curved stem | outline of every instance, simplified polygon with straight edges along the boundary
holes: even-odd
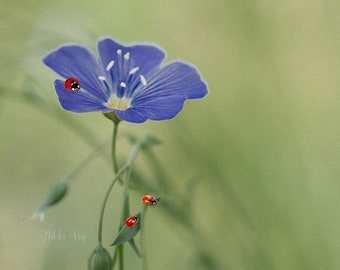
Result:
[[[107,201],[113,187],[116,182],[122,173],[128,168],[128,164],[127,163],[122,167],[121,167],[115,176],[112,180],[107,190],[102,203],[99,220],[98,233],[98,242],[101,243],[102,243],[102,228],[104,212]]]
[[[131,151],[131,152],[126,162],[118,171],[112,180],[105,194],[102,204],[100,212],[99,222],[98,231],[98,242],[101,243],[102,241],[102,228],[104,212],[107,201],[113,187],[116,182],[120,177],[125,170],[132,166],[133,163],[139,151],[142,146],[142,142],[138,142],[134,147]]]

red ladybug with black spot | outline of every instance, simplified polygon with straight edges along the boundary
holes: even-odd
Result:
[[[79,81],[75,78],[70,78],[66,79],[64,83],[64,87],[66,90],[71,92],[74,93],[78,92],[80,89],[80,85]]]
[[[155,206],[158,202],[156,198],[154,196],[150,195],[144,195],[142,198],[142,203],[147,205],[151,205]]]
[[[138,217],[136,216],[130,216],[130,217],[126,219],[125,223],[127,227],[133,227],[137,224],[138,220]]]

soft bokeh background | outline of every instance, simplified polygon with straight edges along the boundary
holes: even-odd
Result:
[[[54,74],[41,64],[42,57],[64,42],[80,42],[94,49],[99,37],[109,35],[123,42],[150,41],[157,43],[167,51],[169,60],[179,58],[195,64],[209,85],[210,93],[206,99],[186,103],[184,111],[172,121],[151,122],[141,125],[121,124],[121,133],[131,132],[140,136],[149,132],[162,139],[163,144],[152,149],[171,178],[170,185],[176,188],[180,197],[190,179],[197,179],[198,184],[191,202],[190,217],[200,230],[204,240],[195,241],[192,234],[160,206],[148,211],[145,244],[150,270],[169,269],[212,269],[211,264],[206,267],[198,251],[203,247],[209,251],[217,269],[340,269],[340,92],[340,1],[295,0],[281,1],[272,0],[108,1],[49,0],[45,1],[10,0],[2,2],[0,12],[0,115],[1,119],[0,146],[1,215],[0,224],[0,269],[86,269],[86,261],[96,242],[98,212],[105,189],[112,176],[112,169],[105,155],[98,158],[76,178],[65,201],[48,212],[46,222],[23,222],[41,203],[49,186],[55,181],[67,175],[95,146],[110,136],[112,124],[99,114],[71,114],[60,110],[53,88]],[[106,246],[111,242],[120,210],[114,204],[119,202],[120,187],[113,192],[104,228]],[[127,269],[141,269],[140,260],[126,247]],[[120,137],[118,153],[125,158],[131,146]],[[43,235],[54,231],[65,235],[65,240],[49,241]],[[139,193],[132,195],[134,209],[139,207]]]

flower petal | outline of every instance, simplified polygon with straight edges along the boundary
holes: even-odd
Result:
[[[196,68],[188,64],[180,62],[173,62],[154,72],[147,79],[148,82],[146,86],[139,90],[136,90],[135,93],[134,100],[132,104],[138,106],[140,102],[146,99],[151,99],[156,98],[159,96],[184,96],[188,99],[195,99],[204,97],[208,92],[205,82],[201,80],[200,76]]]
[[[98,79],[98,74],[100,74],[101,67],[98,62],[94,54],[89,50],[83,47],[75,45],[71,45],[69,46],[63,46],[47,55],[43,60],[45,64],[58,74],[66,79],[72,77],[77,79],[80,83],[80,87],[85,89],[90,92],[94,95],[97,96],[103,101],[107,100],[107,95],[105,92],[101,83]]]
[[[132,107],[124,111],[117,111],[117,116],[124,120],[129,122],[140,123],[146,121],[146,119],[155,120],[165,120],[173,118],[182,110],[185,99],[195,99],[204,97],[208,92],[206,84],[201,80],[198,71],[194,67],[184,63],[179,62],[175,62],[153,72],[148,79],[148,84],[136,91],[131,104]]]
[[[158,67],[165,58],[165,53],[160,49],[155,46],[149,45],[140,45],[124,46],[116,42],[109,38],[98,41],[98,50],[104,69],[114,69],[114,74],[115,80],[118,80],[120,84],[120,82],[125,80],[130,71],[131,71],[138,66],[138,71],[136,71],[136,74],[144,74],[144,76],[148,74]],[[123,61],[126,56],[128,62],[124,67]],[[113,60],[114,62],[113,67],[111,63]]]
[[[44,63],[56,72],[65,78],[76,78],[80,83],[80,91],[74,93],[65,89],[63,80],[55,80],[55,87],[61,106],[66,110],[77,112],[109,112],[114,110],[119,118],[128,122],[141,123],[147,120],[164,120],[173,118],[183,109],[184,100],[202,98],[209,92],[205,83],[201,79],[196,67],[180,62],[174,62],[163,67],[160,66],[165,57],[165,53],[156,46],[143,44],[126,46],[121,45],[110,39],[106,38],[98,42],[99,61],[90,50],[80,46],[64,46],[51,53],[44,59]],[[113,106],[105,106],[112,96],[127,101],[129,105],[126,110],[119,107],[115,110]]]
[[[57,95],[60,103],[63,109],[74,112],[78,113],[89,112],[109,112],[113,110],[104,106],[100,100],[89,92],[88,92],[82,88],[79,92],[73,93],[70,91],[65,90],[64,86],[64,82],[60,80],[55,80],[54,84]]]
[[[115,111],[116,114],[119,119],[132,123],[141,123],[145,122],[148,118],[147,117],[143,112],[138,109],[134,108],[130,108],[126,110],[119,110]]]
[[[166,120],[171,119],[174,117],[182,110],[184,101],[186,100],[186,96],[161,96],[151,99],[147,99],[142,102],[138,105],[130,108],[124,111],[117,111],[116,113],[119,118],[126,121],[136,123],[140,123],[144,122],[148,119],[153,120]]]
[[[135,66],[138,66],[141,70],[145,66],[151,67],[155,67],[159,66],[165,57],[165,53],[159,48],[155,46],[151,45],[140,45],[124,46],[116,42],[109,38],[98,41],[98,51],[103,64],[105,67],[112,60],[117,60],[117,52],[119,49],[122,50],[122,54],[129,53],[129,59],[133,62]]]

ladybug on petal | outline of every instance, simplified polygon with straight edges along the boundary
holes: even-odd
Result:
[[[138,217],[136,216],[132,216],[128,218],[127,218],[125,222],[126,226],[129,227],[133,227],[137,224],[138,220]]]
[[[150,195],[144,195],[142,199],[142,203],[147,205],[151,205],[155,206],[156,205],[158,201],[157,200],[154,196]]]
[[[64,88],[68,91],[72,91],[70,92],[75,93],[79,91],[80,89],[80,85],[79,81],[75,78],[69,78],[67,79],[66,79],[64,83]]]

